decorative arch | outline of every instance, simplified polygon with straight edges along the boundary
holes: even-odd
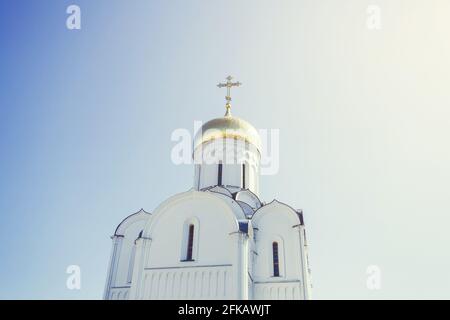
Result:
[[[255,212],[252,218],[252,223],[257,227],[258,222],[265,216],[269,214],[278,214],[281,212],[286,213],[289,222],[294,226],[300,225],[302,221],[301,220],[299,215],[296,210],[284,203],[274,200],[266,205],[261,207],[257,210]]]
[[[262,204],[258,196],[250,190],[248,189],[244,189],[244,190],[237,192],[234,199],[244,202],[248,204],[255,209],[257,209],[261,208]]]
[[[236,232],[239,231],[239,227],[238,220],[247,220],[243,210],[237,202],[225,195],[219,193],[211,192],[196,191],[194,188],[190,190],[171,197],[162,203],[152,214],[152,218],[148,220],[143,231],[143,237],[151,239],[154,229],[158,224],[158,222],[167,210],[172,206],[193,199],[206,199],[216,201],[218,207],[224,208],[229,222],[233,227]]]
[[[132,214],[125,218],[117,227],[114,233],[115,236],[123,236],[128,227],[137,222],[144,220],[149,219],[151,215],[151,213],[147,212],[143,209],[140,209],[139,211]]]
[[[208,187],[206,190],[210,192],[214,192],[222,194],[227,196],[231,198],[233,197],[232,193],[226,188],[222,186],[215,186],[211,187]]]
[[[298,269],[296,266],[301,264],[301,252],[300,235],[298,226],[300,226],[300,219],[296,211],[289,206],[275,200],[256,211],[252,218],[252,224],[255,230],[255,246],[259,255],[255,268],[257,271],[257,276],[268,281],[278,281],[288,278],[297,276]]]

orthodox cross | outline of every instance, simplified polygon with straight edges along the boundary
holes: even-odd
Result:
[[[232,82],[233,77],[229,76],[226,78],[227,82],[225,83],[220,83],[216,86],[220,88],[226,87],[227,88],[226,103],[226,114],[224,115],[228,116],[232,114],[230,112],[231,106],[231,88],[234,87],[238,87],[242,85],[242,83],[238,82]]]

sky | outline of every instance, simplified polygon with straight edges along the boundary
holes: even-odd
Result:
[[[450,2],[446,0],[376,0],[196,1],[44,0],[38,1],[8,0],[0,2],[0,273],[1,299],[102,299],[111,247],[111,236],[122,219],[141,208],[151,212],[166,198],[192,188],[194,167],[171,162],[172,132],[178,128],[194,129],[194,121],[211,119],[223,115],[224,92],[215,86],[230,73],[244,85],[233,92],[233,114],[250,122],[258,129],[280,129],[280,166],[278,174],[260,177],[261,199],[268,202],[275,198],[305,212],[314,299],[450,299],[450,187],[450,57]],[[81,30],[66,29],[67,7],[74,4],[81,8]],[[81,267],[81,290],[69,290],[66,286],[68,265]],[[369,265],[378,267],[381,285],[375,289],[367,287]],[[377,29],[367,25],[374,5],[380,11]]]

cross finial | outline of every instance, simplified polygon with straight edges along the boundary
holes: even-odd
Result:
[[[220,83],[216,86],[220,88],[226,87],[227,89],[227,94],[225,98],[226,100],[226,112],[225,116],[231,116],[231,110],[230,112],[231,106],[231,88],[234,87],[238,87],[243,84],[239,82],[232,82],[233,77],[229,76],[226,78],[227,82],[225,83]]]

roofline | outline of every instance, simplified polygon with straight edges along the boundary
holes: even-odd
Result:
[[[265,207],[266,206],[270,205],[273,203],[278,203],[283,205],[287,207],[293,211],[296,215],[299,221],[300,225],[304,225],[303,216],[303,210],[301,209],[298,210],[289,205],[274,198],[271,202],[262,206],[255,211],[252,217],[256,215],[258,211]]]
[[[117,232],[121,225],[127,220],[131,217],[138,214],[142,213],[142,212],[150,215],[152,214],[146,211],[142,208],[140,210],[134,213],[129,215],[121,221],[117,227],[116,228],[114,234],[114,236],[118,236]]]

